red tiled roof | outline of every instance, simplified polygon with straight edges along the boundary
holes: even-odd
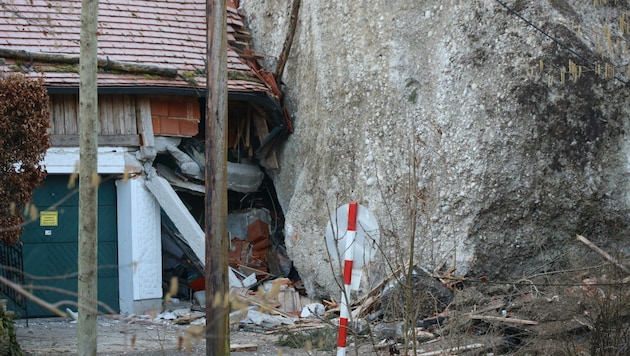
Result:
[[[206,49],[205,0],[99,0],[98,56],[113,61],[174,68],[181,74],[186,73],[187,81],[182,78],[170,79],[143,75],[100,73],[98,79],[99,86],[125,86],[205,88],[205,74],[199,74],[205,70]],[[38,53],[47,53],[79,57],[79,51],[81,0],[0,0],[0,48]],[[228,6],[227,16],[228,48],[228,70],[240,72],[239,78],[252,78],[252,80],[228,80],[228,91],[270,91],[269,87],[259,82],[245,59],[241,57],[239,48],[248,45],[243,39],[245,31],[242,17],[236,9]],[[55,86],[79,86],[79,73],[56,72],[31,63],[31,68],[42,73],[30,72],[31,76],[38,77],[43,75],[48,85]],[[5,63],[0,62],[0,72],[16,71],[14,60],[5,57]]]

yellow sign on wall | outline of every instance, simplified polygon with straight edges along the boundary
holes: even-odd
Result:
[[[40,226],[58,226],[58,212],[56,211],[44,211],[40,212]]]

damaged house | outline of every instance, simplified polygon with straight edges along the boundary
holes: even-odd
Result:
[[[99,299],[110,312],[138,313],[161,306],[164,283],[174,276],[180,278],[180,294],[187,295],[201,285],[204,256],[204,174],[206,59],[206,37],[205,0],[169,1],[110,0],[99,2],[98,73],[99,130],[98,173],[103,177],[99,189]],[[22,254],[26,285],[32,285],[35,295],[52,303],[74,297],[56,292],[49,287],[76,292],[78,195],[71,178],[79,163],[79,77],[78,70],[81,0],[16,0],[0,2],[0,76],[23,75],[44,80],[50,96],[52,146],[47,152],[44,163],[48,172],[44,187],[36,191],[33,199],[40,212],[40,219],[25,226],[22,240]],[[259,67],[256,54],[250,50],[251,40],[235,2],[228,0],[227,23],[228,53],[228,163],[229,229],[232,241],[229,261],[234,270],[244,274],[292,276],[297,281],[296,273],[285,252],[282,232],[283,218],[269,174],[279,168],[275,150],[291,131],[290,119],[281,105],[281,93],[272,75]],[[42,316],[50,312],[30,303],[27,315]]]

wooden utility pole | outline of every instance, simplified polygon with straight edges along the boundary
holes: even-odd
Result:
[[[207,94],[206,119],[205,182],[206,186],[205,209],[205,223],[206,245],[205,255],[206,319],[206,355],[226,355],[230,353],[228,324],[229,311],[228,252],[227,213],[227,55],[226,0],[207,0],[206,5],[207,31]]]
[[[80,52],[80,87],[79,91],[80,151],[79,178],[79,226],[78,261],[78,331],[78,356],[89,356],[96,355],[97,349],[97,302],[98,298],[97,283],[97,251],[98,239],[97,232],[98,181],[97,176],[98,124],[97,73],[97,38],[98,16],[98,0],[82,0],[81,11]]]

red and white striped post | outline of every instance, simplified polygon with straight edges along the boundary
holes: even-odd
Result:
[[[344,269],[343,273],[344,287],[344,292],[342,292],[341,301],[340,315],[338,339],[338,349],[337,356],[344,356],[346,353],[347,338],[349,311],[349,302],[351,289],[353,262],[353,251],[354,247],[353,245],[356,235],[356,229],[358,205],[357,201],[349,203],[348,216],[348,224],[345,239],[346,244],[344,252]]]

